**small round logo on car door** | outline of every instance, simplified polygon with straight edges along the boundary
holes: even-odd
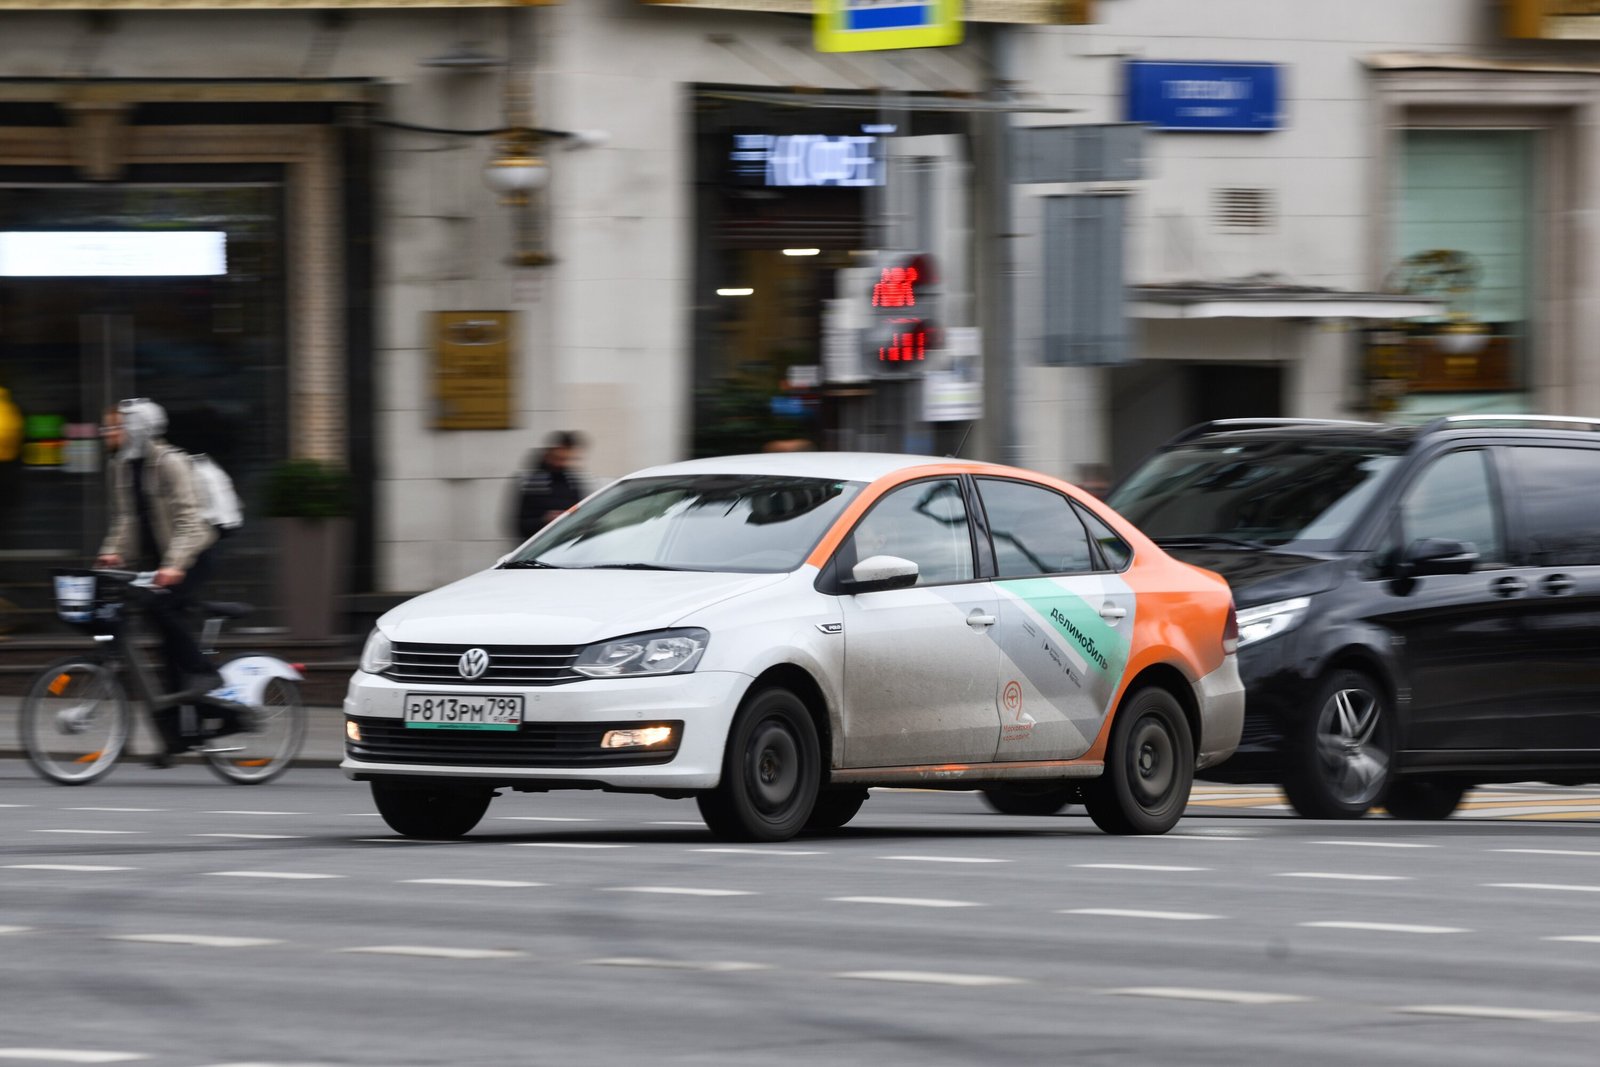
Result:
[[[477,679],[484,675],[489,666],[490,660],[489,656],[482,648],[472,648],[463,653],[460,658],[458,664],[459,673],[464,679],[473,680]]]

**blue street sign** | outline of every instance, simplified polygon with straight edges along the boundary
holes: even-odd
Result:
[[[1213,63],[1130,60],[1127,64],[1126,121],[1151,125],[1155,129],[1226,132],[1265,132],[1282,128],[1280,80],[1280,65],[1261,63]]]

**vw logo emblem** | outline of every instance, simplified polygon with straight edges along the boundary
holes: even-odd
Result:
[[[466,679],[471,680],[477,679],[484,675],[489,666],[490,660],[489,656],[482,648],[472,648],[463,653],[458,662],[458,669],[461,676]]]

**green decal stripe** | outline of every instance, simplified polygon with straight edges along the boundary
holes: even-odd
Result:
[[[1048,578],[1006,580],[995,582],[997,586],[1021,600],[1054,629],[1092,665],[1104,671],[1120,674],[1128,659],[1128,642],[1100,616],[1098,608],[1089,604],[1079,595]]]

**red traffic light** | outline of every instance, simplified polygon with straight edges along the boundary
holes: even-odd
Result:
[[[913,307],[917,305],[918,288],[937,284],[937,274],[932,257],[926,254],[918,254],[894,265],[881,268],[879,281],[873,286],[872,301],[873,307],[892,308]]]

